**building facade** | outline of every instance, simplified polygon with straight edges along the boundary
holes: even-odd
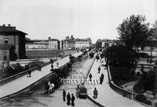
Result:
[[[48,48],[48,43],[26,43],[25,49],[27,50],[25,51],[34,50],[47,50]]]
[[[60,50],[60,41],[56,39],[51,39],[49,36],[49,38],[48,41],[49,39],[48,49],[53,50]]]
[[[0,61],[7,61],[11,59],[9,59],[10,57],[10,53],[11,45],[0,45]]]
[[[89,48],[91,45],[91,41],[88,39],[78,39],[78,37],[75,41],[75,49]]]
[[[72,34],[70,39],[68,35],[66,38],[67,39],[62,40],[60,44],[61,44],[61,49],[64,50],[68,50],[75,49],[75,38],[74,40],[73,36]]]
[[[4,25],[0,26],[0,45],[10,45],[14,46],[15,50],[14,50],[16,54],[18,59],[22,59],[25,58],[25,35],[27,35],[27,34],[23,32],[16,29],[17,28],[13,26],[12,27],[9,23],[8,26]],[[0,55],[5,56],[4,54],[6,53],[4,53]]]

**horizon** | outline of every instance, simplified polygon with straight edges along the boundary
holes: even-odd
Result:
[[[125,0],[82,0],[84,1],[78,0],[19,0],[0,0],[0,11],[1,15],[0,20],[0,25],[7,24],[11,24],[11,26],[15,26],[17,29],[27,33],[27,37],[31,39],[48,39],[48,37],[54,38],[60,40],[65,39],[66,36],[70,36],[72,35],[76,38],[91,38],[93,44],[99,39],[117,39],[118,35],[116,28],[121,24],[123,20],[132,15],[142,15],[146,17],[146,22],[150,22],[150,24],[154,24],[157,19],[157,11],[156,13],[157,5],[157,0],[129,0],[131,1]]]

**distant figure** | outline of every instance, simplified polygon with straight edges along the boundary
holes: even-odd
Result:
[[[74,104],[75,98],[73,94],[72,93],[71,104],[73,106],[75,106],[75,102]]]
[[[50,80],[48,84],[49,86],[49,93],[50,95],[53,91],[54,87],[54,83],[51,83]]]
[[[76,96],[78,99],[79,95],[79,85],[77,85],[76,90]]]
[[[68,93],[67,98],[67,105],[70,105],[70,99],[71,101],[70,93]]]
[[[51,70],[49,71],[53,71],[53,64],[51,64]]]
[[[53,64],[54,60],[53,62],[53,59],[50,59],[50,63]]]
[[[56,65],[57,63],[57,68],[59,66],[59,62],[57,61]]]
[[[99,74],[101,69],[99,65],[98,70],[98,72]]]
[[[45,88],[44,93],[48,94],[49,91],[49,87],[48,82],[45,82]]]
[[[27,70],[27,77],[31,77],[31,70]]]
[[[93,92],[94,96],[93,97],[95,100],[97,98],[98,92],[96,88],[95,88]]]
[[[64,88],[63,90],[63,99],[64,103],[66,99],[66,92]]]
[[[91,82],[92,80],[92,74],[90,72],[89,76]]]
[[[99,57],[99,55],[97,53],[96,58],[98,63]]]
[[[39,64],[37,69],[40,71],[41,71],[41,66]]]
[[[104,74],[102,73],[100,77],[100,84],[102,84],[104,78]]]

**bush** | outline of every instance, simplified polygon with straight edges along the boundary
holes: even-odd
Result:
[[[29,68],[30,68],[44,64],[44,62],[41,62],[36,61],[28,63]]]
[[[155,103],[154,106],[157,107],[157,103]]]
[[[137,95],[135,99],[140,102],[147,103],[147,99],[145,95],[141,94]]]
[[[90,58],[93,58],[94,57],[94,53],[92,52],[89,53]]]
[[[147,101],[146,104],[151,105],[152,105],[152,102],[151,101]]]
[[[73,56],[69,56],[70,62],[73,63],[75,62],[75,57]]]

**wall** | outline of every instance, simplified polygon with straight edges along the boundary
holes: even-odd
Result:
[[[8,61],[9,59],[9,50],[0,50],[0,61],[4,61],[4,56],[6,56]]]

